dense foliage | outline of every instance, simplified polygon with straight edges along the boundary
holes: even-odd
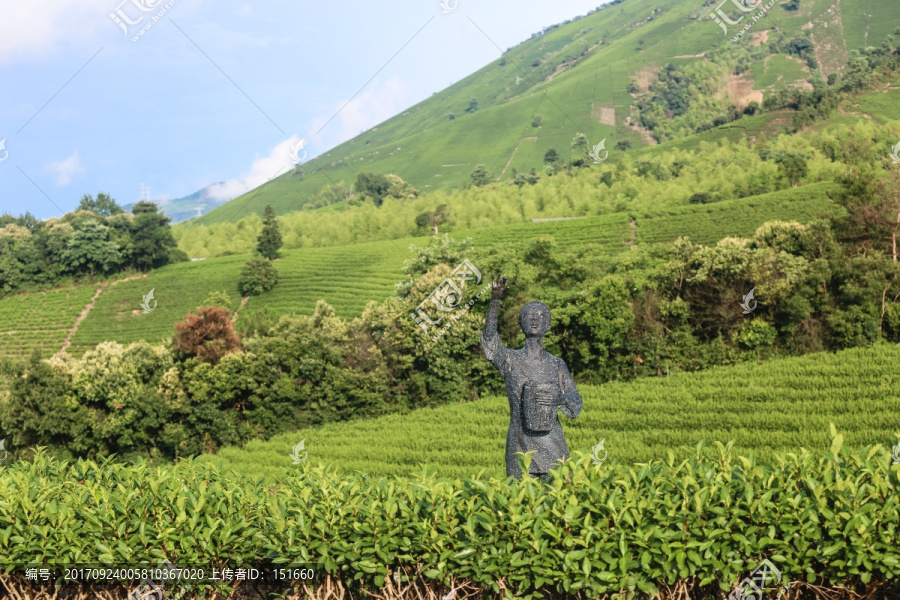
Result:
[[[598,255],[589,244],[559,249],[551,237],[479,249],[444,236],[428,247],[416,249],[396,298],[369,305],[360,317],[345,321],[322,301],[311,317],[285,317],[257,327],[241,344],[221,343],[219,335],[191,335],[187,346],[177,337],[178,353],[142,344],[103,344],[79,361],[63,356],[40,368],[19,366],[0,428],[20,448],[43,442],[78,456],[88,449],[126,454],[147,451],[137,440],[158,438],[155,451],[167,456],[181,456],[272,435],[299,427],[441,405],[499,392],[502,385],[480,351],[484,301],[425,331],[411,316],[464,258],[485,274],[502,272],[516,281],[500,311],[501,335],[507,346],[521,346],[522,335],[517,326],[518,309],[529,299],[540,298],[550,306],[554,318],[546,342],[547,350],[563,358],[579,383],[596,383],[695,370],[776,356],[871,345],[879,340],[900,342],[900,263],[885,255],[890,239],[872,227],[868,253],[856,254],[855,243],[841,236],[844,216],[835,221],[815,220],[807,225],[777,221],[763,224],[751,238],[726,238],[709,247],[682,238],[673,243],[643,246],[613,258]],[[93,405],[95,421],[111,427],[117,420],[105,418],[137,402],[127,425],[144,433],[119,438],[97,435],[89,427],[58,431],[42,423],[53,416],[63,388],[73,411]],[[99,396],[83,396],[91,387],[75,383],[81,378],[113,378],[97,388]],[[739,304],[752,288],[758,303],[751,315],[743,313]],[[123,353],[133,354],[127,377],[112,367]],[[475,287],[465,290],[467,300],[474,297]],[[842,199],[854,189],[842,185]],[[145,421],[141,414],[161,415]]]
[[[30,563],[157,564],[165,555],[177,566],[244,567],[264,561],[308,563],[362,596],[362,590],[386,592],[422,583],[440,596],[460,587],[529,599],[548,593],[595,597],[620,591],[633,598],[722,598],[766,558],[781,572],[782,582],[807,593],[853,589],[864,595],[896,594],[900,568],[898,470],[880,445],[853,453],[844,448],[842,437],[832,428],[830,452],[788,454],[764,467],[717,442],[712,452],[699,443],[692,458],[680,463],[671,458],[635,466],[592,465],[589,457],[580,454],[554,473],[552,482],[452,479],[425,473],[413,479],[350,477],[300,465],[294,478],[272,487],[247,475],[228,474],[187,461],[166,468],[85,461],[68,464],[40,456],[0,468],[0,564],[14,574],[5,584],[21,590],[30,587],[19,565]],[[764,586],[774,594],[774,576]]]
[[[125,213],[109,196],[102,193],[95,199],[88,195],[82,199],[79,210],[60,217],[41,222],[29,214],[19,217],[3,214],[0,218],[0,296],[39,286],[55,284],[67,276],[78,278],[88,275],[92,281],[96,274],[108,275],[130,269],[144,271],[187,259],[185,253],[178,249],[169,225],[170,219],[158,212],[158,206],[149,202],[138,202],[132,208],[132,214]]]

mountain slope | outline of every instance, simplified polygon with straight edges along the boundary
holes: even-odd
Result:
[[[195,223],[210,224],[260,213],[270,203],[279,215],[300,209],[325,186],[342,181],[351,186],[360,171],[395,173],[421,190],[450,189],[465,184],[476,165],[483,162],[494,177],[509,179],[513,170],[543,169],[543,155],[551,146],[567,159],[574,134],[584,132],[592,146],[605,138],[607,150],[623,139],[635,146],[648,144],[648,133],[626,125],[634,98],[626,89],[633,81],[643,88],[666,63],[681,67],[706,62],[704,54],[730,46],[757,44],[766,39],[810,30],[821,71],[811,69],[800,60],[782,55],[774,61],[756,61],[740,76],[727,75],[716,95],[741,107],[752,99],[761,99],[761,92],[791,85],[810,86],[805,80],[839,71],[850,49],[879,42],[897,26],[892,7],[884,0],[864,3],[860,0],[802,1],[798,11],[788,11],[779,3],[738,42],[731,42],[708,16],[713,7],[699,7],[691,3],[674,4],[658,0],[626,0],[549,30],[515,47],[495,61],[457,83],[261,187],[197,219]],[[465,112],[473,97],[479,102],[477,111]],[[541,127],[531,126],[535,114],[543,117]]]
[[[159,210],[171,219],[173,224],[185,221],[199,216],[223,204],[228,201],[213,199],[210,194],[211,185],[199,190],[187,196],[160,204]],[[130,212],[133,204],[123,205],[123,209],[127,212]]]

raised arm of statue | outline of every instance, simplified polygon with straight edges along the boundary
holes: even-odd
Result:
[[[501,343],[498,332],[498,319],[500,302],[508,289],[505,285],[508,278],[503,276],[493,279],[491,299],[484,329],[481,341],[483,350],[486,358],[493,363],[507,350]]]
[[[561,395],[560,400],[560,408],[565,415],[571,418],[577,418],[582,409],[583,401],[567,368],[564,362],[560,359],[559,366],[559,371]]]

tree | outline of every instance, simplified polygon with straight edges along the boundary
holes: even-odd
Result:
[[[898,262],[898,230],[900,230],[900,168],[892,167],[887,178],[879,182],[876,193],[876,199],[884,222],[890,233],[891,245],[891,255],[894,262]]]
[[[240,291],[242,295],[260,295],[269,290],[277,284],[278,278],[278,272],[274,265],[268,259],[257,257],[253,257],[242,268],[238,285]]]
[[[239,348],[240,341],[234,329],[230,316],[230,310],[218,307],[205,307],[189,314],[180,322],[175,324],[175,332],[173,340],[176,352],[186,357],[196,357],[203,361],[215,364],[226,354]]]
[[[835,180],[842,186],[836,198],[837,202],[847,210],[846,214],[838,223],[838,231],[843,241],[850,244],[867,256],[874,250],[880,250],[897,262],[900,258],[900,248],[898,248],[898,233],[900,233],[900,169],[892,167],[886,177],[870,167],[840,176]]]
[[[619,150],[624,151],[631,148],[631,142],[625,139],[617,141],[615,145],[615,150]]]
[[[319,192],[311,197],[309,202],[304,207],[313,207],[315,208],[322,207],[346,200],[349,195],[345,182],[342,180],[335,184],[328,184],[322,188]]]
[[[581,133],[577,133],[572,140],[572,148],[580,158],[586,158],[590,152],[590,148],[585,134]]]
[[[808,172],[807,160],[803,155],[795,151],[784,151],[777,156],[775,160],[779,167],[780,173],[790,182],[793,188],[797,186],[801,178],[806,176]]]
[[[481,186],[486,185],[491,182],[492,177],[484,164],[478,164],[470,176],[473,184],[477,186]]]
[[[114,269],[118,264],[121,257],[117,245],[109,240],[109,228],[96,221],[87,221],[74,231],[68,242],[63,255],[63,261],[69,270],[76,273],[86,269],[90,271],[91,281],[93,281],[95,271],[108,272]]]
[[[477,99],[473,98],[470,101],[468,106],[465,111],[467,113],[472,113],[478,110],[478,103]]]
[[[543,159],[546,164],[551,164],[555,163],[559,160],[559,156],[557,151],[553,148],[549,148],[545,153]]]
[[[442,204],[433,211],[422,213],[416,217],[415,222],[417,227],[424,229],[427,227],[433,230],[434,236],[436,239],[439,234],[439,226],[443,224],[452,222],[452,212],[448,204]]]
[[[464,259],[472,244],[472,237],[459,241],[452,238],[446,233],[426,247],[409,246],[415,254],[415,258],[405,260],[402,270],[408,278],[396,285],[398,297],[406,297],[416,282],[416,278],[425,274],[438,265],[442,264],[456,266]]]
[[[51,444],[56,448],[61,448],[74,454],[98,450],[91,444],[92,430],[95,425],[89,410],[77,404],[67,401],[72,388],[67,384],[67,374],[40,358],[40,351],[35,349],[27,365],[17,365],[8,380],[11,386],[9,400],[0,404],[0,431],[12,434],[12,447],[23,448],[40,444]]]
[[[279,249],[283,246],[283,242],[276,217],[271,205],[267,205],[264,210],[263,228],[258,238],[257,251],[263,256],[271,260],[280,257]]]
[[[356,188],[357,193],[371,197],[377,206],[381,205],[383,200],[391,186],[390,180],[384,175],[366,172],[361,172],[357,175]]]
[[[156,203],[141,201],[131,206],[134,217],[131,227],[131,263],[134,268],[146,272],[152,268],[158,268],[167,264],[181,261],[187,258],[182,251],[177,249],[177,244],[169,226],[171,219],[159,212]]]
[[[158,212],[158,206],[156,203],[142,200],[135,203],[132,207],[132,214],[137,215],[147,213],[154,213]]]
[[[624,347],[629,332],[635,320],[625,280],[621,276],[609,275],[573,296],[571,303],[554,312],[555,319],[554,332],[559,332],[563,349],[563,358],[572,370],[588,380],[601,381],[613,377],[616,371],[615,358],[616,351]]]
[[[124,212],[120,205],[106,193],[98,193],[96,200],[91,195],[87,194],[83,196],[77,210],[85,210],[93,212],[100,216],[107,217]]]
[[[532,122],[532,127],[536,128],[540,128],[542,125],[542,117],[539,115],[534,115]]]

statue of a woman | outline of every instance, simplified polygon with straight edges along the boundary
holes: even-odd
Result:
[[[505,285],[508,277],[501,277],[493,281],[491,301],[482,338],[482,347],[486,357],[500,372],[505,381],[510,410],[510,422],[506,444],[506,475],[520,478],[522,474],[515,453],[534,450],[529,472],[547,481],[549,470],[570,457],[557,412],[558,407],[570,418],[577,418],[582,408],[582,399],[563,360],[543,350],[543,338],[550,327],[550,309],[541,302],[529,302],[519,312],[519,323],[525,336],[525,348],[512,350],[502,345],[497,330],[500,301],[508,289]]]

